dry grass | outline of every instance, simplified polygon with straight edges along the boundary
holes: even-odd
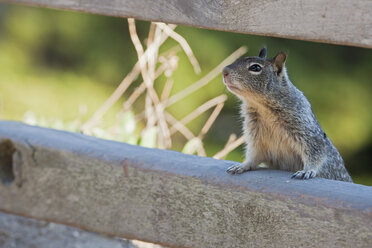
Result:
[[[176,94],[170,95],[174,81],[172,76],[178,65],[178,52],[183,51],[187,56],[196,74],[201,72],[200,66],[191,48],[185,39],[175,31],[176,25],[161,23],[152,23],[144,47],[137,33],[135,20],[130,18],[128,20],[130,37],[137,53],[138,61],[112,94],[93,115],[90,119],[81,126],[81,132],[92,135],[94,129],[99,125],[106,112],[126,93],[128,95],[118,116],[119,120],[125,113],[133,113],[137,121],[144,122],[139,140],[144,140],[152,136],[152,141],[141,143],[146,146],[153,146],[163,149],[171,149],[174,137],[177,133],[183,134],[185,141],[183,152],[206,156],[203,139],[220,113],[227,98],[225,94],[214,97],[192,111],[179,120],[169,113],[168,108],[206,85],[219,74],[224,66],[232,62],[246,52],[246,48],[242,46],[199,80]],[[212,157],[220,159],[225,158],[233,150],[243,143],[243,137],[237,139],[236,135],[232,134],[223,149]],[[213,109],[206,121],[198,133],[194,134],[186,125],[201,115],[205,115]],[[159,55],[159,49],[168,38],[174,39],[179,45]],[[155,84],[161,75],[165,75],[166,81],[160,93],[155,90]],[[129,88],[140,75],[143,81],[131,92],[126,92]],[[142,110],[138,111],[138,106],[144,106]],[[141,94],[145,96],[140,98]]]

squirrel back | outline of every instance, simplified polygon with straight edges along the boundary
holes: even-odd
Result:
[[[259,164],[263,163],[272,168],[296,172],[291,176],[298,179],[307,179],[317,176],[325,178],[351,182],[352,181],[344,165],[342,158],[337,150],[320,126],[313,113],[309,102],[302,92],[295,87],[290,80],[286,71],[285,64],[287,57],[285,53],[281,52],[271,59],[266,59],[266,48],[262,48],[258,57],[250,57],[240,58],[230,65],[223,69],[224,82],[229,90],[241,99],[241,114],[244,119],[243,129],[246,143],[246,161],[242,164],[233,165],[227,171],[232,174],[239,174],[245,171],[255,169]]]

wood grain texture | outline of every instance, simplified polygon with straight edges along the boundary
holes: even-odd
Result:
[[[177,152],[143,148],[122,143],[102,140],[78,134],[33,127],[14,122],[0,122],[0,146],[2,158],[9,158],[0,161],[0,173],[4,170],[4,166],[11,166],[14,172],[15,178],[10,184],[5,185],[0,182],[0,211],[73,226],[88,230],[131,239],[137,239],[174,247],[348,247],[372,247],[372,187],[317,178],[306,181],[291,180],[288,172],[268,170],[255,171],[236,176],[229,175],[224,170],[234,162],[181,154]],[[4,147],[14,147],[14,149],[4,149]]]
[[[132,17],[144,20],[165,22],[219,30],[246,33],[322,42],[358,46],[372,48],[372,1],[368,0],[279,0],[275,1],[267,0],[233,0],[229,1],[221,0],[195,0],[191,1],[179,0],[159,0],[155,1],[147,0],[31,0],[4,0],[13,3],[17,3],[61,9],[73,10],[98,14],[123,17]]]
[[[107,237],[107,236],[85,231],[75,228],[58,224],[42,221],[1,213],[0,214],[0,247],[4,248],[74,248],[136,248],[142,248],[137,246],[133,245],[131,241],[122,239]]]

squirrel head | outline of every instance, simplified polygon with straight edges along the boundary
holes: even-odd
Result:
[[[267,52],[266,47],[263,47],[257,56],[239,58],[233,63],[223,69],[223,80],[229,91],[241,98],[245,98],[254,94],[265,95],[272,91],[274,91],[285,85],[287,77],[285,66],[285,62],[287,57],[286,53],[282,52],[278,53],[274,58],[266,58]]]

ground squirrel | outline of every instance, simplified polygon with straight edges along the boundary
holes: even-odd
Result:
[[[302,92],[295,87],[289,79],[286,71],[285,64],[287,57],[286,53],[281,52],[271,59],[266,58],[267,51],[265,46],[260,52],[258,57],[249,57],[239,58],[232,64],[223,69],[223,79],[229,91],[241,98],[241,115],[244,119],[243,129],[245,134],[246,152],[246,159],[244,163],[235,165],[228,168],[227,172],[233,174],[239,174],[249,170],[254,170],[259,164],[263,163],[271,168],[296,172],[291,177],[298,179],[308,179],[316,176],[336,180],[353,182],[346,169],[342,158],[337,150],[320,126],[313,113],[309,102]]]

